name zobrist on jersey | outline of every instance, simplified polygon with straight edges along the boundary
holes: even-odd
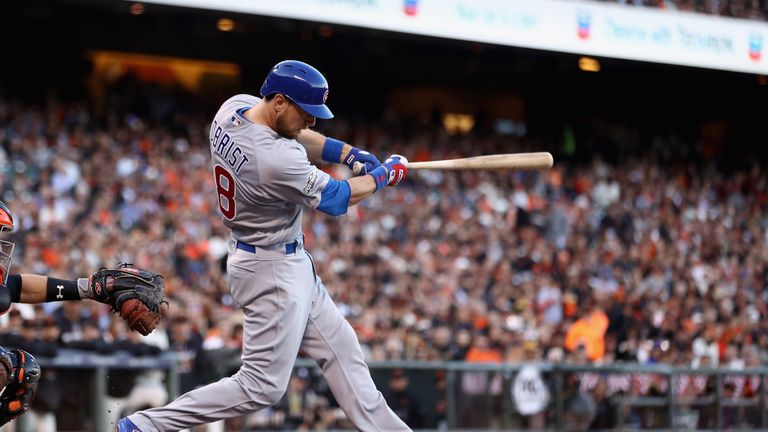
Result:
[[[224,132],[221,126],[214,120],[214,128],[211,128],[214,132],[210,139],[211,144],[214,149],[231,168],[238,174],[243,166],[250,162],[250,158],[246,155],[234,139],[232,139],[228,133]]]

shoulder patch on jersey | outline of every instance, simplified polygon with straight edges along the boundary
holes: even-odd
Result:
[[[241,122],[241,121],[236,115],[232,115],[230,119],[231,123],[236,127],[240,126]]]
[[[303,191],[307,195],[309,195],[312,190],[313,190],[315,186],[317,181],[318,175],[316,170],[312,170],[308,175],[308,177]]]

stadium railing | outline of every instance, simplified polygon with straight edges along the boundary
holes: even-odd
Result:
[[[576,394],[592,393],[594,385],[586,392],[582,391],[582,380],[619,378],[625,388],[608,397],[614,410],[615,423],[609,429],[702,430],[719,430],[737,428],[741,430],[766,430],[768,426],[768,412],[766,408],[766,390],[768,367],[739,369],[721,368],[694,368],[655,364],[617,364],[600,366],[544,363],[498,364],[482,364],[459,362],[433,362],[388,361],[384,362],[369,362],[369,367],[380,390],[386,394],[387,381],[393,369],[404,369],[411,382],[410,391],[423,404],[443,398],[446,406],[443,427],[452,430],[471,429],[540,430],[538,426],[530,427],[530,416],[521,416],[517,405],[528,402],[536,404],[541,395],[530,397],[542,389],[530,383],[516,386],[528,390],[515,393],[515,380],[524,367],[533,367],[538,373],[549,394],[542,412],[547,430],[575,430],[572,399]],[[465,374],[478,372],[486,373],[485,391],[478,396],[486,399],[479,404],[466,406],[468,398],[463,389]],[[726,382],[735,377],[751,378],[759,383],[752,397],[725,394]],[[682,379],[702,376],[709,383],[698,395],[687,396],[676,390]],[[487,426],[464,425],[460,416],[463,411],[469,411],[470,417],[486,417]],[[646,391],[632,391],[644,380],[652,380],[663,387],[660,391],[654,386],[646,386]],[[430,424],[435,424],[436,413],[428,406],[423,406],[424,413]],[[296,367],[317,368],[313,361],[300,358]],[[445,382],[441,395],[437,394],[436,377],[443,374]],[[498,377],[499,383],[494,390],[494,376]],[[485,412],[471,412],[479,406]],[[600,414],[592,412],[591,421]]]
[[[117,352],[109,355],[104,355],[86,351],[66,349],[59,349],[56,358],[37,358],[44,374],[47,369],[60,371],[77,369],[91,372],[89,381],[82,384],[89,386],[89,411],[93,417],[91,419],[98,432],[107,432],[103,428],[106,416],[105,397],[108,393],[107,382],[109,370],[162,370],[166,372],[165,384],[170,400],[175,399],[179,394],[179,377],[177,369],[178,365],[173,352],[166,352],[158,356],[136,357],[126,353]],[[17,420],[17,431],[23,431],[28,430],[25,426],[26,419],[24,415]]]
[[[386,395],[388,391],[388,381],[394,369],[402,369],[410,381],[409,390],[422,406],[425,422],[438,428],[454,430],[473,429],[531,430],[530,417],[519,414],[521,404],[543,405],[541,412],[546,430],[575,430],[573,421],[578,418],[580,408],[573,398],[580,394],[592,394],[596,380],[619,378],[609,397],[615,420],[614,429],[652,428],[656,430],[721,430],[729,428],[744,430],[766,430],[768,423],[766,388],[768,368],[729,369],[725,368],[693,368],[662,365],[618,364],[603,366],[544,363],[490,364],[454,362],[387,361],[368,363],[371,373],[379,388]],[[91,371],[89,387],[91,411],[95,425],[102,425],[105,414],[104,397],[107,393],[107,375],[111,369],[160,369],[166,371],[166,386],[171,400],[179,395],[179,378],[174,353],[168,352],[160,356],[138,358],[120,354],[102,355],[74,350],[62,350],[55,359],[40,359],[41,367],[59,370],[76,369]],[[675,390],[681,386],[679,380],[702,376],[709,384],[696,395],[687,396]],[[733,389],[734,376],[759,383],[751,398],[726,393],[726,388]],[[229,351],[227,360],[217,370],[223,374],[239,368],[239,355]],[[295,367],[308,369],[313,377],[321,377],[321,372],[313,360],[298,359]],[[524,368],[530,373],[532,367],[539,375],[540,382],[515,383]],[[471,417],[486,425],[463,425],[468,409]],[[642,387],[643,379],[655,382],[643,391],[633,391],[635,386]],[[597,414],[586,409],[587,418],[593,420]],[[474,385],[474,400],[465,393]],[[243,421],[243,430],[249,430],[248,421]],[[546,399],[541,394],[542,384],[546,389]],[[436,407],[441,404],[446,408],[441,412]],[[528,376],[528,381],[536,381],[535,377]],[[474,373],[474,379],[465,378]]]

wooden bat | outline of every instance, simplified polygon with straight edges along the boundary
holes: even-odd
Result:
[[[407,166],[409,170],[430,169],[459,170],[525,170],[550,169],[553,165],[553,156],[548,152],[536,152],[532,153],[519,153],[501,154],[480,156],[456,159],[419,162],[408,162]]]
[[[553,164],[553,156],[548,152],[534,152],[532,153],[516,153],[489,155],[455,159],[419,162],[408,162],[406,167],[410,170],[429,169],[458,170],[525,170],[550,169]],[[360,173],[364,165],[359,162],[355,162],[353,171],[356,175]]]

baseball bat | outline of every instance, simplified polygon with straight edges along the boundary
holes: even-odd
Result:
[[[506,169],[517,170],[525,170],[550,169],[553,164],[553,156],[548,152],[534,152],[532,153],[518,153],[502,154],[479,156],[455,159],[418,162],[408,162],[407,166],[409,170],[430,169],[459,170],[502,170]]]

